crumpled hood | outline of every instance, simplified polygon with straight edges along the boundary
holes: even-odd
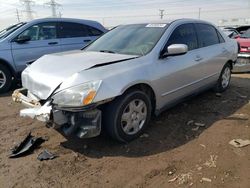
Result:
[[[137,57],[138,56],[131,55],[115,54],[98,52],[82,51],[72,51],[68,52],[46,55],[40,58],[31,65],[24,70],[22,74],[22,83],[23,87],[27,89],[32,93],[38,97],[43,100],[47,99],[58,86],[64,81],[74,74],[87,69],[91,68],[91,67],[108,63],[123,61],[129,59]]]

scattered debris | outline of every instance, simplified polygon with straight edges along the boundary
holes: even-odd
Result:
[[[31,131],[25,138],[24,140],[17,145],[12,149],[11,148],[11,153],[9,157],[10,158],[14,158],[19,157],[28,153],[28,152],[32,152],[35,148],[42,144],[45,140],[43,138],[39,137],[37,138],[31,135]]]
[[[41,161],[46,160],[51,160],[57,157],[58,156],[56,156],[47,150],[46,149],[38,155],[37,159]]]
[[[232,120],[248,120],[249,118],[249,116],[245,114],[234,114],[230,116],[225,118],[225,119]]]
[[[199,126],[198,126],[194,128],[192,128],[192,131],[198,131],[199,130]]]
[[[245,147],[246,146],[250,145],[250,140],[235,139],[234,139],[230,141],[229,144],[237,148]]]
[[[196,168],[198,169],[196,170],[201,171],[202,169],[202,167],[200,166]]]
[[[235,93],[241,98],[243,99],[247,99],[247,96],[243,95],[240,93],[236,91],[232,91]]]
[[[212,180],[208,178],[203,177],[201,180],[201,182],[212,182]]]
[[[216,97],[222,97],[222,94],[220,93],[216,93]]]
[[[190,171],[189,173],[183,174],[181,174],[179,175],[177,181],[178,179],[178,184],[181,185],[182,184],[186,184],[190,182],[191,179],[192,181],[192,174]]]
[[[210,168],[216,168],[216,164],[218,156],[216,155],[210,155],[210,159],[204,163],[204,165]]]
[[[166,170],[168,175],[171,176],[176,173],[177,169],[174,165],[171,165],[167,167]]]
[[[139,137],[141,138],[148,138],[150,136],[148,134],[144,133],[144,134]]]
[[[205,127],[205,124],[203,123],[199,123],[195,122],[197,123],[193,124],[199,127]]]
[[[167,181],[169,182],[170,183],[171,183],[177,180],[178,178],[178,176],[175,177]]]
[[[194,120],[191,120],[187,122],[188,127],[189,126],[194,124]]]
[[[203,144],[200,144],[201,147],[205,148],[207,147]]]

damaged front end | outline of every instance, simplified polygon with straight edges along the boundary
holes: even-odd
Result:
[[[40,100],[36,96],[32,94],[25,88],[15,90],[12,96],[13,101],[22,104],[28,108],[24,109],[20,111],[20,116],[25,117],[29,117],[46,123],[47,127],[51,127],[61,132],[67,136],[76,136],[80,138],[87,138],[94,137],[99,135],[101,131],[101,115],[102,117],[101,110],[97,109],[97,105],[88,105],[81,107],[77,108],[63,107],[57,105],[53,103],[53,97],[45,101]]]

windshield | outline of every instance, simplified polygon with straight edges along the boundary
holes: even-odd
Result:
[[[246,32],[241,35],[241,38],[250,38],[250,30],[249,28]]]
[[[0,39],[3,38],[7,37],[7,36],[22,26],[26,24],[27,23],[22,23],[24,22],[20,23],[19,23],[11,26],[1,31],[0,32]]]
[[[137,24],[133,25],[119,26],[118,27],[110,31],[98,39],[88,46],[85,50],[88,51],[94,51],[110,53],[115,53],[133,55],[145,55],[151,51],[159,40],[165,31],[168,25],[166,24]]]

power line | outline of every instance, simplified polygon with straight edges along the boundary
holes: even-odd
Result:
[[[51,7],[52,17],[58,17],[56,10],[57,8],[61,6],[61,5],[54,0],[51,0],[48,2],[44,4],[47,5]],[[61,13],[59,13],[59,16],[61,16]]]
[[[28,20],[32,20],[33,18],[33,14],[34,12],[31,7],[34,3],[34,1],[30,0],[20,0],[21,3],[23,3],[25,10],[22,11],[25,12]]]

